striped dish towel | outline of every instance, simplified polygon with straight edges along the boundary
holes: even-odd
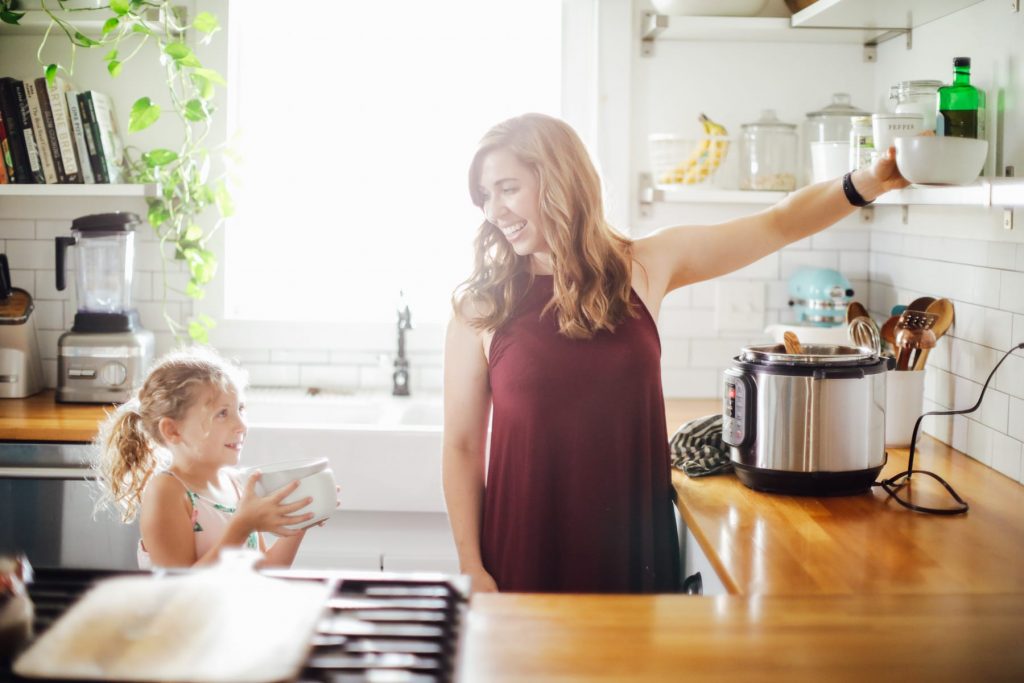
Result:
[[[692,420],[682,425],[671,438],[670,445],[673,466],[683,470],[689,477],[698,477],[729,472],[733,470],[727,446],[722,442],[722,414],[714,414]]]

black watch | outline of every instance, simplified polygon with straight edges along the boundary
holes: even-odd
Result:
[[[867,201],[855,188],[852,181],[852,171],[846,173],[842,179],[842,187],[845,195],[850,204],[856,207],[864,207],[870,205],[873,201]]]

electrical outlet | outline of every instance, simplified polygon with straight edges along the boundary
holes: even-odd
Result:
[[[716,283],[716,330],[728,332],[762,332],[765,326],[765,286],[764,282],[732,281],[723,280]]]

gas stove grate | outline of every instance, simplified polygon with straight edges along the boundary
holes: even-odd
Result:
[[[301,683],[439,683],[454,680],[457,653],[468,600],[468,583],[465,578],[430,574],[381,574],[294,570],[265,571],[268,576],[286,579],[325,582],[332,588],[303,670],[297,680]],[[36,609],[35,634],[41,634],[73,604],[93,583],[106,578],[131,573],[106,570],[38,568],[28,590]],[[8,667],[0,666],[0,680],[25,681],[11,674]]]

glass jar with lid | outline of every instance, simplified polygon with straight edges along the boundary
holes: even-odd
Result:
[[[914,80],[912,81],[903,81],[895,86],[895,94],[896,104],[894,112],[898,114],[911,113],[919,113],[924,116],[923,131],[934,131],[936,127],[936,117],[938,97],[938,89],[943,86],[943,82],[936,80]]]
[[[812,177],[811,168],[811,151],[813,142],[839,143],[844,146],[849,144],[853,116],[870,116],[870,112],[865,111],[853,105],[849,93],[834,93],[830,104],[819,110],[808,113],[804,125],[804,142],[802,155],[805,181],[810,182]],[[848,151],[844,151],[844,158],[848,155]]]
[[[797,156],[797,146],[796,125],[782,122],[778,119],[774,110],[764,110],[758,121],[741,125],[740,150],[740,190],[773,190],[790,191],[796,188]]]

